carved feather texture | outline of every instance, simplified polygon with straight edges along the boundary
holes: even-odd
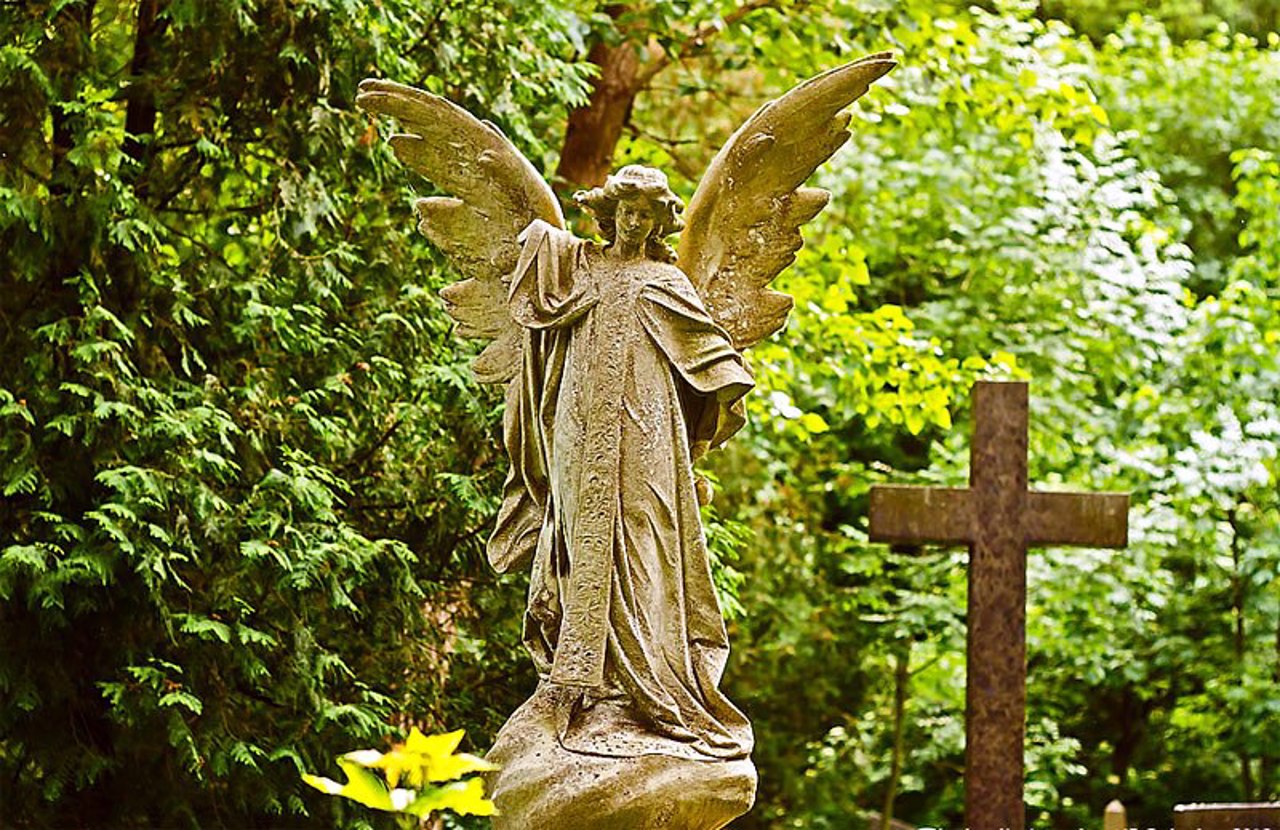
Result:
[[[813,77],[758,109],[730,138],[711,163],[686,211],[686,228],[679,242],[678,264],[696,286],[714,319],[728,331],[736,348],[745,349],[782,328],[793,303],[791,297],[768,287],[770,282],[792,263],[803,242],[799,228],[819,213],[830,198],[826,191],[801,185],[848,140],[849,113],[841,111],[867,92],[871,84],[897,65],[888,52],[874,54]]]
[[[370,79],[361,82],[356,104],[369,112],[396,117],[404,131],[388,139],[398,159],[451,196],[420,199],[414,203],[420,230],[449,257],[465,278],[440,292],[461,336],[493,340],[477,358],[472,368],[481,382],[504,382],[514,375],[520,364],[520,333],[506,306],[506,283],[519,255],[518,234],[535,218],[559,228],[565,228],[559,201],[538,172],[499,129],[440,96],[389,81]]]

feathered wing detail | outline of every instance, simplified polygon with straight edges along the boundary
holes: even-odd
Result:
[[[459,335],[493,340],[474,361],[474,373],[481,382],[504,382],[514,375],[520,364],[521,332],[508,313],[506,284],[519,256],[518,234],[536,218],[563,230],[564,221],[558,199],[534,167],[494,124],[479,119],[448,100],[418,89],[384,80],[370,79],[361,82],[356,102],[364,110],[397,118],[404,131],[388,139],[398,159],[452,196],[417,199],[414,205],[421,231],[447,255],[466,278],[445,288],[441,293]]]
[[[763,106],[742,124],[712,161],[686,211],[686,229],[679,240],[678,265],[690,278],[714,319],[728,331],[736,348],[743,350],[782,328],[793,304],[792,297],[769,288],[769,283],[793,261],[803,242],[799,229],[826,206],[830,193],[801,185],[848,140],[850,114],[842,110],[869,90],[870,85],[896,65],[889,52],[874,54],[811,78]]]

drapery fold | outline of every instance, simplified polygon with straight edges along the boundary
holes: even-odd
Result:
[[[671,265],[645,260],[622,262],[567,233],[535,221],[522,236],[522,253],[510,283],[511,317],[525,329],[523,366],[508,392],[503,438],[512,461],[497,525],[489,544],[489,559],[499,571],[531,564],[531,584],[523,635],[543,682],[582,689],[564,716],[560,739],[567,749],[601,755],[667,754],[696,759],[746,757],[752,742],[749,723],[717,689],[729,647],[712,582],[694,486],[692,459],[696,448],[719,445],[743,424],[740,398],[752,387],[752,378],[725,332],[714,323],[685,275]]]

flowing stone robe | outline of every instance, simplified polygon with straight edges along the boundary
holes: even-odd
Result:
[[[541,678],[538,694],[555,695],[560,745],[573,752],[622,758],[650,754],[701,760],[746,758],[753,747],[750,724],[717,688],[729,650],[722,614],[713,588],[695,488],[690,448],[720,444],[744,424],[740,399],[754,383],[727,334],[711,318],[687,277],[673,265],[647,260],[619,262],[593,244],[536,221],[521,236],[522,251],[510,285],[509,310],[524,332],[522,373],[509,387],[503,437],[512,463],[488,557],[499,572],[532,564],[523,638]]]

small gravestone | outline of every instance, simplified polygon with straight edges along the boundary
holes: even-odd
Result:
[[[1122,803],[1117,800],[1113,800],[1105,808],[1104,815],[1103,830],[1126,830],[1127,826],[1127,820],[1126,811]]]
[[[1280,830],[1280,802],[1265,803],[1230,803],[1178,805],[1174,810],[1174,830]]]
[[[969,488],[877,486],[870,493],[870,539],[893,543],[969,544],[970,550],[967,638],[965,813],[968,830],[1020,830],[1024,827],[1023,772],[1026,662],[1025,647],[1026,552],[1029,547],[1066,545],[1119,548],[1127,544],[1128,495],[1028,491],[1028,387],[1023,382],[978,382],[973,389],[973,431]]]

